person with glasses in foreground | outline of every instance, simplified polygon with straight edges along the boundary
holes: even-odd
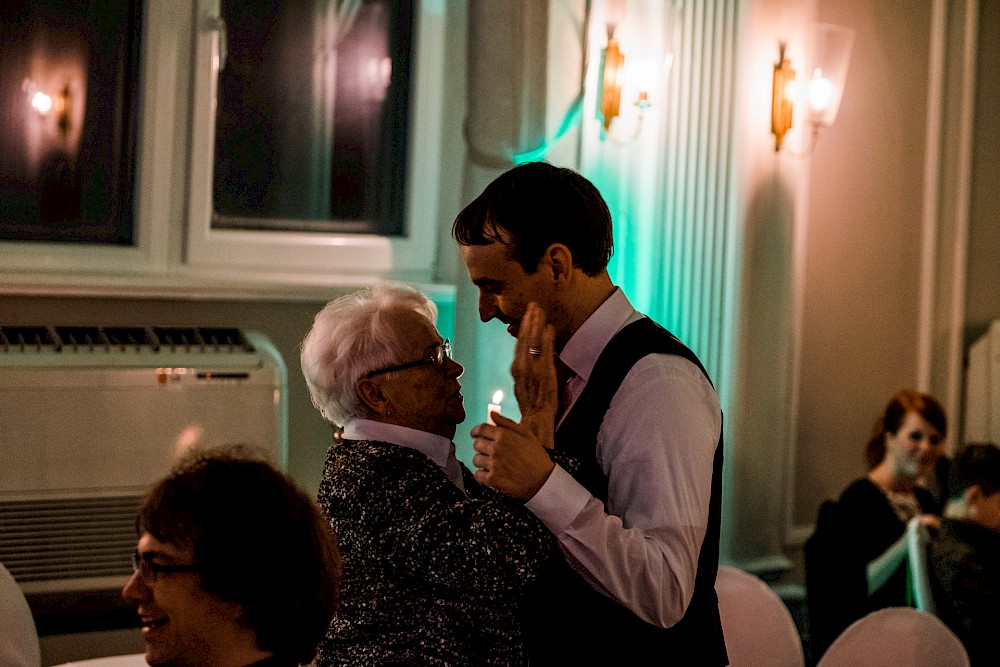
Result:
[[[340,558],[335,537],[313,500],[284,475],[247,448],[233,447],[189,452],[177,464],[174,469],[147,494],[137,518],[138,545],[133,558],[134,572],[121,591],[124,599],[137,607],[145,646],[145,658],[149,665],[291,667],[310,662],[336,608],[340,573]]]
[[[476,482],[471,472],[456,459],[452,439],[465,414],[459,379],[464,368],[450,357],[450,345],[435,328],[437,307],[419,291],[400,284],[382,284],[333,300],[317,316],[301,347],[301,367],[313,401],[327,422],[344,428],[344,441],[329,448],[318,498],[340,541],[344,562],[342,601],[317,656],[317,665],[524,665],[521,631],[516,619],[521,591],[536,577],[552,547],[551,535],[520,503]],[[553,376],[549,392],[536,394],[526,410],[523,391],[517,390],[525,425],[536,416],[551,423],[556,408]]]

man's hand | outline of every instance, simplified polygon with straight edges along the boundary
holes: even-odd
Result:
[[[471,434],[475,439],[473,445],[476,452],[472,460],[477,469],[474,475],[478,482],[491,486],[512,497],[527,500],[533,497],[547,480],[555,465],[531,428],[513,421],[497,413],[494,415],[495,425],[481,424],[472,429]]]
[[[546,322],[545,312],[535,303],[530,303],[520,323],[514,358],[511,368],[515,394],[522,417],[521,424],[528,427],[546,448],[552,448],[554,443],[555,420],[559,402],[554,346],[555,332],[554,327]]]

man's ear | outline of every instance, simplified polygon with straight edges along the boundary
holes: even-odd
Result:
[[[980,485],[972,485],[966,489],[963,495],[963,498],[967,507],[978,504],[986,498]]]
[[[388,400],[383,391],[383,384],[372,378],[360,378],[356,383],[356,391],[362,405],[372,414],[380,415],[385,414],[388,409]]]
[[[554,243],[547,248],[543,256],[543,261],[550,266],[552,273],[553,281],[557,284],[565,283],[570,277],[573,269],[572,254],[568,247],[560,243]]]

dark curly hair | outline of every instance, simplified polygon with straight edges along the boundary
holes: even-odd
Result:
[[[313,500],[255,451],[240,446],[189,452],[147,495],[137,518],[137,534],[148,532],[159,541],[192,548],[199,571],[201,588],[207,593],[242,606],[241,623],[255,631],[259,649],[305,664],[311,661],[336,609],[342,565],[334,534]]]
[[[461,245],[486,245],[496,242],[509,246],[508,256],[519,263],[526,273],[534,273],[545,250],[553,243],[563,243],[571,251],[574,265],[590,276],[595,276],[605,269],[613,253],[612,219],[606,202],[593,184],[576,171],[542,162],[532,162],[515,167],[496,178],[480,195],[460,212],[453,224],[452,236]]]
[[[994,443],[969,443],[955,458],[951,465],[949,474],[948,489],[949,496],[953,499],[961,496],[968,488],[978,485],[981,489],[984,495],[988,497],[1000,491],[1000,449]]]

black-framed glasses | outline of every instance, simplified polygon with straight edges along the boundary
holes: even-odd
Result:
[[[193,564],[181,565],[159,564],[143,557],[137,552],[132,553],[132,564],[134,573],[139,573],[144,582],[148,584],[155,582],[159,574],[186,573],[200,572],[199,566]]]
[[[445,339],[442,343],[438,344],[430,357],[418,360],[390,366],[368,372],[362,377],[367,378],[375,375],[389,372],[402,370],[427,364],[431,364],[439,367],[443,366],[445,359],[452,359],[452,346],[449,339]]]

